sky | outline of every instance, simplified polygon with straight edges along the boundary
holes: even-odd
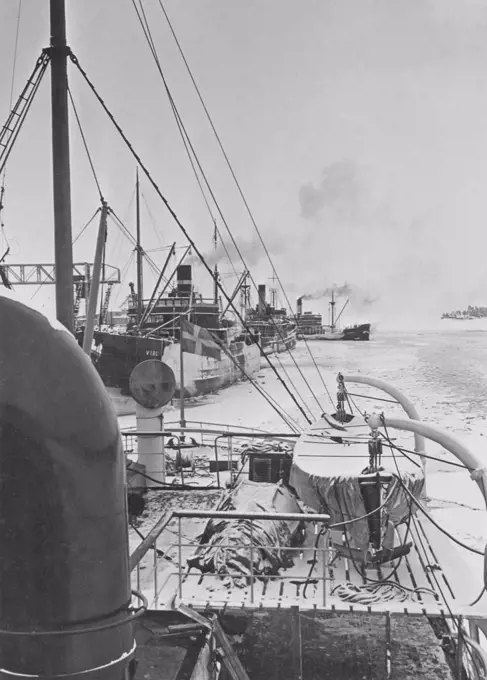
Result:
[[[374,322],[394,317],[425,318],[472,304],[487,304],[487,269],[485,265],[487,209],[487,0],[245,0],[165,0],[165,7],[292,306],[299,295],[309,295],[305,308],[326,313],[326,299],[316,294],[335,284],[353,291],[349,314],[364,315]],[[205,254],[212,258],[212,221],[194,179],[159,75],[130,0],[67,0],[69,44],[187,230]],[[3,221],[11,248],[9,262],[53,262],[53,233],[50,134],[49,77],[47,73],[8,163]],[[159,57],[174,99],[232,233],[239,245],[256,283],[271,285],[272,269],[230,175],[183,64],[157,0],[143,0]],[[135,162],[75,68],[70,63],[69,82],[104,196],[127,227],[134,232]],[[49,36],[48,2],[22,0],[14,89],[17,96]],[[143,246],[160,266],[165,260],[164,246],[186,243],[146,178],[141,175]],[[73,238],[99,207],[99,198],[75,120],[70,116]],[[19,0],[0,0],[0,121],[8,116]],[[132,246],[110,222],[107,261],[123,270],[132,253]],[[75,261],[92,261],[96,237],[95,221],[74,245]],[[53,288],[24,288],[18,292],[52,306]],[[202,291],[209,294],[212,286],[202,267],[196,266],[195,277]],[[132,264],[124,283],[113,297],[121,304],[134,277]],[[222,258],[219,263],[227,287],[232,288],[231,266]],[[219,215],[216,222],[227,245],[230,240]],[[237,256],[233,262],[238,273],[244,268]],[[147,274],[146,293],[155,279]]]

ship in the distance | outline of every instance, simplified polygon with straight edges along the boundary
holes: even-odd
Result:
[[[462,310],[458,310],[442,314],[441,319],[466,320],[470,320],[480,318],[487,318],[487,307],[479,306],[471,306],[469,305],[467,309]]]
[[[269,355],[284,352],[293,349],[296,345],[296,322],[288,316],[285,308],[279,308],[276,303],[276,291],[271,289],[271,301],[269,304],[266,299],[266,286],[262,284],[258,286],[258,304],[254,307],[247,306],[246,319],[246,323],[252,332],[260,337],[260,343],[264,354]],[[249,287],[246,287],[247,292]]]
[[[367,341],[370,339],[371,323],[358,324],[351,326],[347,326],[341,329],[337,325],[343,312],[349,302],[348,298],[337,316],[335,316],[335,309],[336,303],[333,290],[329,304],[330,308],[330,325],[323,325],[322,314],[313,314],[310,312],[303,312],[302,297],[297,299],[297,312],[296,316],[297,330],[297,338],[309,341]]]

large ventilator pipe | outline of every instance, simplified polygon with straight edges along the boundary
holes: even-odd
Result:
[[[373,377],[362,375],[343,375],[339,374],[339,378],[342,378],[344,382],[364,384],[375,387],[385,392],[391,396],[402,406],[404,410],[411,419],[421,421],[419,414],[413,403],[399,390],[385,381]],[[416,453],[425,453],[425,448],[424,437],[417,432],[414,432],[415,446]]]
[[[0,677],[62,677],[104,680],[127,680],[135,649],[129,608],[131,599],[128,560],[128,541],[124,460],[117,422],[105,389],[90,361],[69,333],[2,291],[0,295]]]

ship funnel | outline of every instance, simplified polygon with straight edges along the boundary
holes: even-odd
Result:
[[[266,312],[266,287],[263,283],[258,286],[258,313],[264,315]]]
[[[192,288],[192,265],[179,265],[177,268],[177,293],[179,297],[190,297]]]
[[[302,314],[302,297],[301,297],[297,299],[297,316],[301,316]]]
[[[0,463],[0,677],[47,677],[51,679],[77,677],[87,680],[120,680],[133,674],[134,645],[129,567],[125,464],[117,421],[106,390],[96,371],[71,334],[29,307],[0,291]]]

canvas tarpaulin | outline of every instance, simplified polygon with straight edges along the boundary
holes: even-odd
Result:
[[[251,529],[249,520],[212,519],[208,523],[201,538],[201,545],[196,554],[188,560],[188,565],[199,569],[203,572],[210,572],[233,577],[227,584],[242,587],[247,586],[251,571],[250,565],[252,560],[254,575],[277,575],[280,569],[292,566],[292,552],[285,549],[291,545],[292,538],[298,527],[298,523],[289,524],[285,521],[263,520],[253,520]],[[251,512],[281,512],[297,513],[301,512],[299,505],[288,489],[281,485],[254,482],[243,480],[238,487],[225,498],[218,510],[237,510],[242,513]],[[251,533],[253,549],[250,551]]]

